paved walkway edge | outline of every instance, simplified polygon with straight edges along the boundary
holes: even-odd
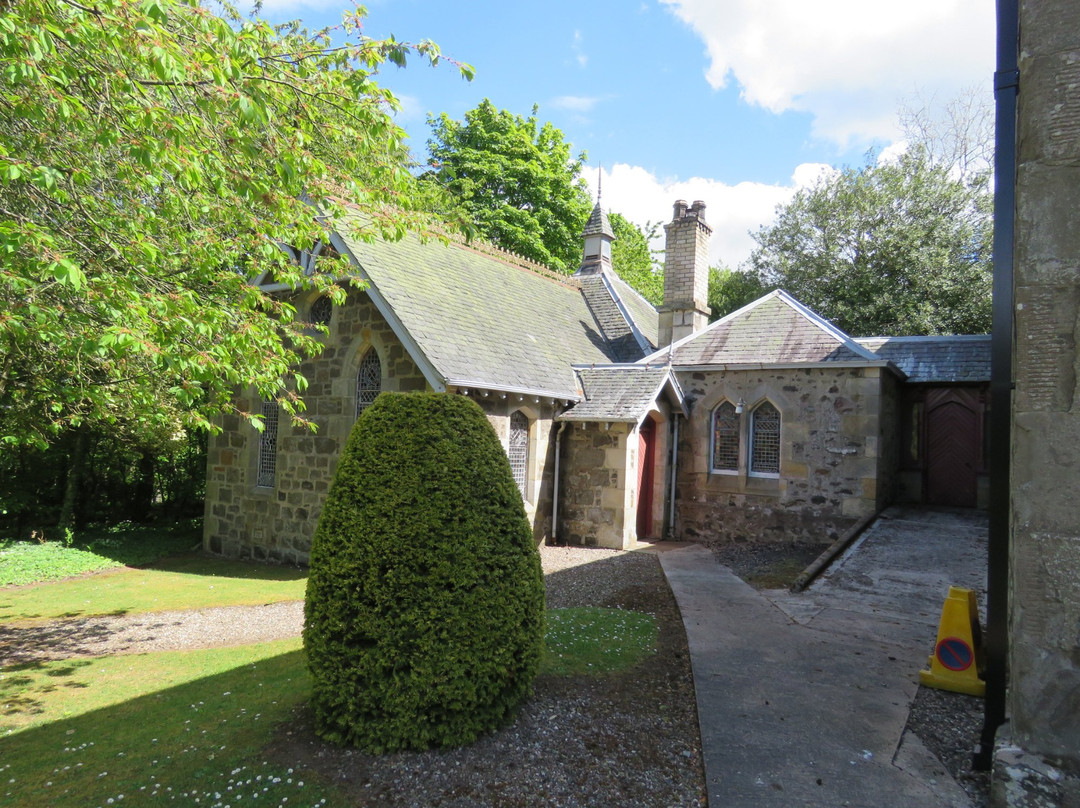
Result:
[[[799,624],[717,562],[707,547],[692,546],[660,554],[661,563],[682,614],[692,663],[709,804],[715,808],[831,806],[971,808],[967,796],[919,741],[903,732],[914,689],[905,673],[898,673],[886,641],[873,649]],[[851,673],[848,652],[865,655],[868,672]]]

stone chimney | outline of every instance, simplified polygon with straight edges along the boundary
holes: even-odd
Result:
[[[710,310],[707,305],[708,279],[708,243],[711,231],[704,218],[705,202],[695,200],[689,209],[685,200],[677,200],[674,205],[674,219],[665,226],[666,236],[664,291],[663,303],[659,309],[659,347],[664,347],[707,326]]]

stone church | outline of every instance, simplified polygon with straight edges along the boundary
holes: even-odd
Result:
[[[240,408],[264,414],[265,432],[229,416],[209,445],[204,546],[212,553],[303,564],[342,447],[355,420],[380,392],[438,391],[468,396],[482,406],[506,450],[537,540],[626,548],[639,539],[738,540],[743,538],[824,541],[895,500],[982,507],[987,496],[984,427],[989,366],[989,337],[884,337],[855,340],[779,289],[709,325],[707,303],[709,227],[703,202],[676,202],[666,234],[664,303],[656,309],[617,276],[611,262],[612,229],[598,201],[585,228],[581,268],[568,277],[482,244],[424,242],[410,235],[400,242],[365,243],[338,233],[322,248],[344,255],[365,285],[337,306],[311,292],[294,298],[299,315],[329,328],[324,352],[301,368],[310,383],[305,399],[318,432],[290,426],[273,405],[241,394]],[[268,293],[294,294],[268,280],[261,285]]]

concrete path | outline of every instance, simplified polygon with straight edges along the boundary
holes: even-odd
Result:
[[[981,514],[892,508],[822,578],[799,596],[785,591],[757,592],[719,564],[705,547],[693,546],[661,553],[661,562],[684,617],[693,667],[710,805],[714,808],[756,808],[760,806],[862,806],[868,808],[970,806],[965,794],[915,736],[903,732],[920,671],[933,647],[941,606],[950,583],[980,589],[984,587],[986,524]]]

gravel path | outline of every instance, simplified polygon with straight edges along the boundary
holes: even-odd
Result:
[[[297,636],[301,633],[303,625],[303,601],[293,601],[263,605],[222,607],[185,611],[162,611],[135,615],[61,619],[47,622],[0,625],[0,666],[46,660],[252,644]],[[587,600],[587,595],[603,599],[618,583],[602,572],[604,565],[596,565],[596,574],[588,577],[559,575],[562,571],[621,555],[619,551],[577,547],[540,547],[541,558],[548,585],[548,606],[555,607]]]
[[[655,615],[659,629],[656,653],[626,671],[598,676],[537,676],[532,694],[509,725],[462,748],[375,756],[325,743],[314,733],[312,717],[306,706],[298,709],[264,754],[273,763],[313,772],[326,782],[334,783],[346,804],[384,808],[535,808],[650,807],[691,808],[705,805],[705,787],[693,683],[682,620],[656,555],[586,548],[544,547],[541,551],[549,607],[594,606],[631,609]],[[297,635],[302,629],[302,602],[223,608],[119,617],[85,618],[0,627],[0,666],[42,659],[244,644]]]

